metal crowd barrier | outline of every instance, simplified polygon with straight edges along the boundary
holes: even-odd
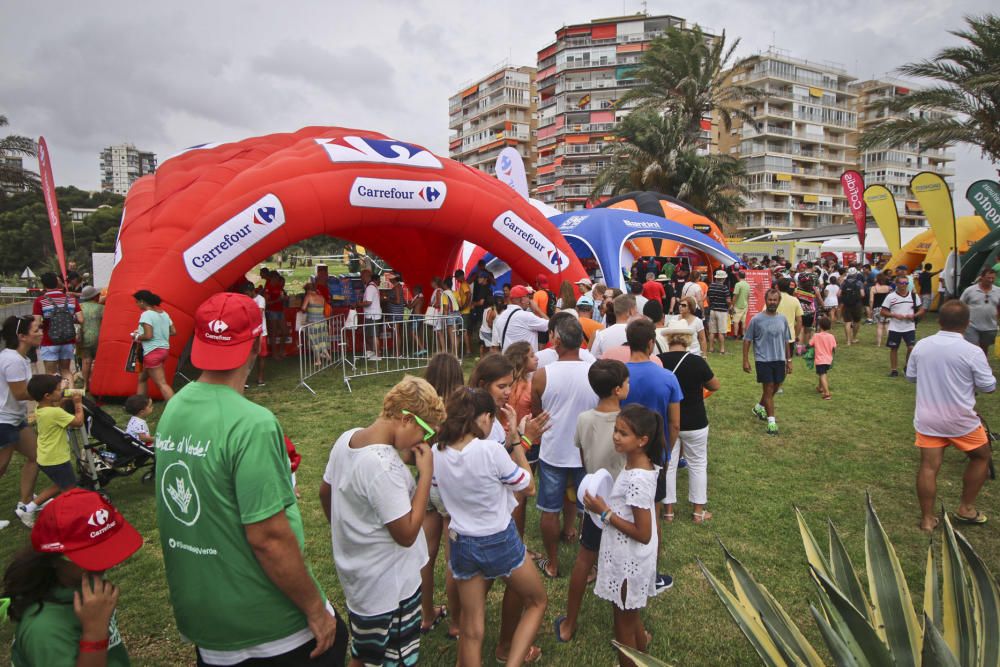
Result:
[[[344,362],[339,336],[344,327],[347,316],[340,314],[317,322],[305,324],[298,331],[298,346],[300,379],[299,386],[303,386],[315,395],[315,391],[308,385],[307,380],[319,373]]]
[[[352,392],[351,381],[357,378],[425,368],[430,357],[439,352],[449,352],[461,358],[464,353],[464,324],[457,316],[412,316],[406,319],[386,313],[381,320],[365,321],[363,316],[353,311],[345,315],[340,315],[303,326],[298,332],[300,376],[299,385],[316,394],[306,380],[321,372],[339,365],[342,369],[344,385]]]
[[[407,320],[384,313],[382,321],[364,321],[362,317],[354,318],[349,317],[339,335],[342,351],[344,385],[352,392],[351,379],[423,368],[427,366],[429,358],[439,352],[453,353],[461,359],[464,352],[464,324],[459,316],[411,317]]]

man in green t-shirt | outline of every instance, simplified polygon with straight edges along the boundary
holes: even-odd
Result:
[[[272,413],[242,397],[245,381],[256,360],[262,326],[259,306],[243,294],[218,293],[202,304],[195,315],[195,334],[190,361],[203,372],[197,381],[184,386],[167,405],[156,429],[157,469],[157,518],[171,601],[180,635],[196,645],[199,665],[232,665],[252,657],[256,661],[295,664],[342,665],[347,646],[347,633],[306,564],[303,555],[304,537],[281,427]]]
[[[748,306],[749,293],[750,289],[746,279],[746,274],[743,270],[738,273],[738,282],[733,286],[732,301],[734,335],[739,339],[743,337]]]

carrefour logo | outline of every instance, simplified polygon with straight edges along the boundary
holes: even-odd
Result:
[[[512,211],[508,210],[497,217],[493,223],[493,228],[524,251],[549,272],[555,274],[560,270],[565,260],[561,253],[549,239],[546,235],[519,217]]]
[[[215,228],[183,253],[184,262],[188,273],[195,282],[201,283],[226,266],[244,252],[285,223],[285,218],[281,202],[274,194],[267,195]]]
[[[424,181],[359,177],[353,183],[350,194],[350,205],[357,207],[424,210],[429,209],[440,209],[446,200],[447,186],[443,181]]]

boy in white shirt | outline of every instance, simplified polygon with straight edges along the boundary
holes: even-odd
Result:
[[[620,402],[627,398],[629,390],[629,375],[627,366],[619,360],[603,359],[593,363],[588,372],[588,382],[600,400],[596,407],[579,414],[574,440],[575,446],[579,448],[584,467],[588,475],[604,468],[615,479],[625,466],[625,457],[614,450],[613,436],[616,419],[620,411]],[[566,615],[557,617],[554,625],[557,641],[562,642],[572,641],[577,628],[577,621],[588,579],[596,565],[601,543],[602,527],[594,523],[588,513],[584,512],[581,529],[580,548],[571,574],[568,591]]]
[[[408,375],[385,395],[381,415],[368,427],[351,429],[340,436],[333,446],[320,490],[321,503],[331,526],[334,561],[350,615],[352,664],[415,664],[419,661],[421,569],[428,560],[427,543],[422,531],[433,471],[432,455],[426,442],[434,436],[436,427],[446,418],[442,401],[432,386],[424,380]],[[415,483],[401,456],[414,461],[420,478]]]

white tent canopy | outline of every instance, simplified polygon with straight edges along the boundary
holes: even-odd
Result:
[[[824,241],[819,252],[860,252],[861,248],[858,236],[854,234],[846,237],[836,238]],[[866,232],[865,252],[878,253],[886,253],[890,252],[883,235],[878,228],[868,228]],[[901,243],[903,247],[918,235],[928,230],[928,227],[902,227],[901,232]]]

